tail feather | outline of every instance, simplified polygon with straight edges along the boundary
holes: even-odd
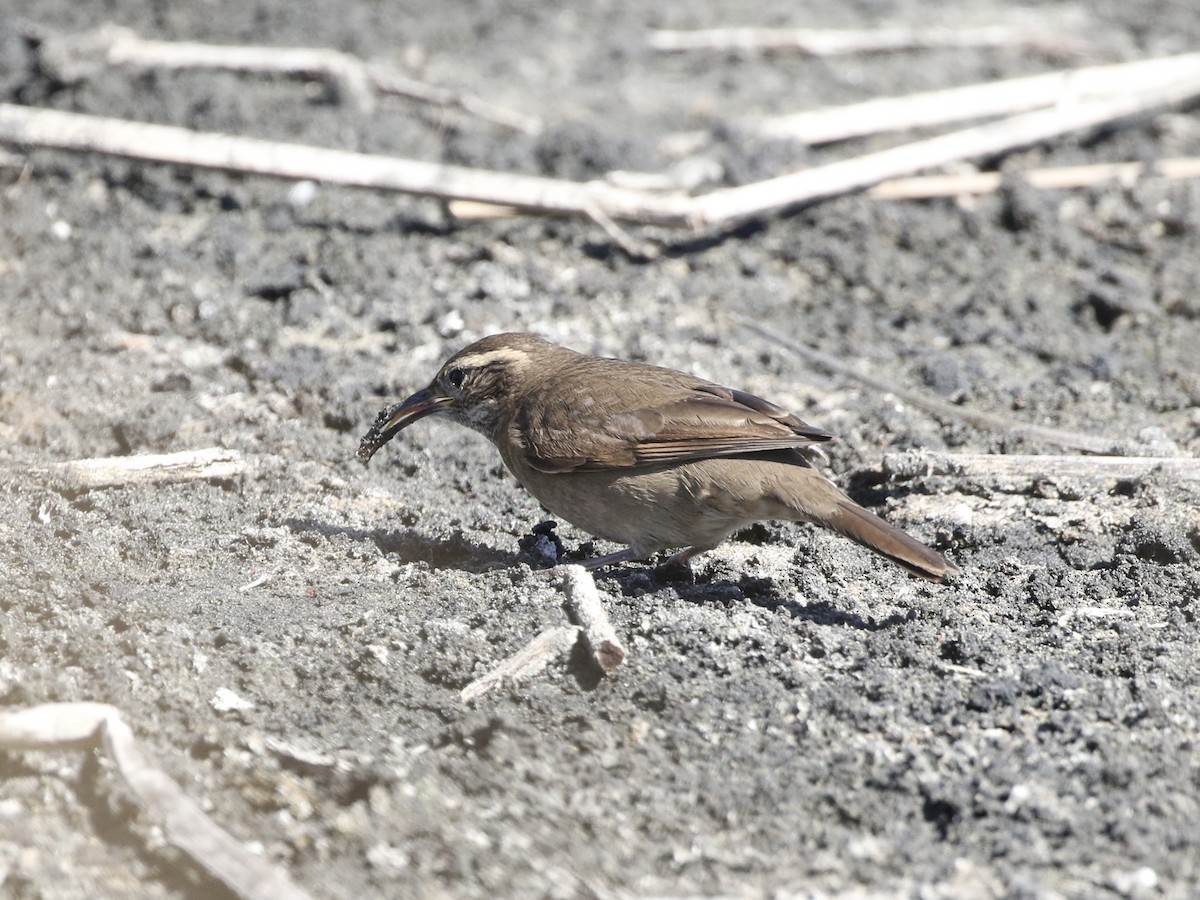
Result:
[[[832,512],[822,519],[821,524],[851,539],[920,577],[939,583],[945,576],[959,572],[959,568],[943,556],[844,496],[838,500]]]

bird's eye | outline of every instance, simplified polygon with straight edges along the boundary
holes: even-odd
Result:
[[[465,377],[465,373],[463,369],[457,367],[450,370],[447,376],[449,383],[455,387],[461,387]]]

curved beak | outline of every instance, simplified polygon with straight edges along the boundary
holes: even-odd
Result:
[[[408,425],[428,415],[439,411],[453,402],[453,398],[441,394],[431,386],[415,393],[403,401],[383,408],[361,441],[356,456],[365,466],[377,450]]]

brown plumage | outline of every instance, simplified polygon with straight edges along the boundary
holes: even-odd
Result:
[[[496,446],[509,470],[550,512],[599,537],[627,545],[626,550],[590,561],[589,566],[646,558],[661,550],[682,548],[675,558],[679,563],[718,545],[732,533],[758,520],[812,521],[850,538],[922,577],[936,581],[959,570],[946,558],[852,501],[812,465],[817,446],[833,438],[766,400],[671,369],[580,354],[528,334],[495,334],[466,347],[448,360],[428,387],[383,410],[362,440],[357,455],[364,463],[401,429],[427,414],[439,414],[482,433]]]

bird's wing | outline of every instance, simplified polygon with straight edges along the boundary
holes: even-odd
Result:
[[[549,473],[613,469],[683,462],[699,459],[805,447],[830,440],[833,436],[811,426],[781,408],[754,395],[680,375],[680,383],[664,385],[650,377],[645,384],[632,384],[625,373],[620,394],[602,387],[589,391],[562,391],[558,401],[527,413],[521,429],[526,461],[537,470]],[[578,402],[569,404],[561,402],[567,395]]]

